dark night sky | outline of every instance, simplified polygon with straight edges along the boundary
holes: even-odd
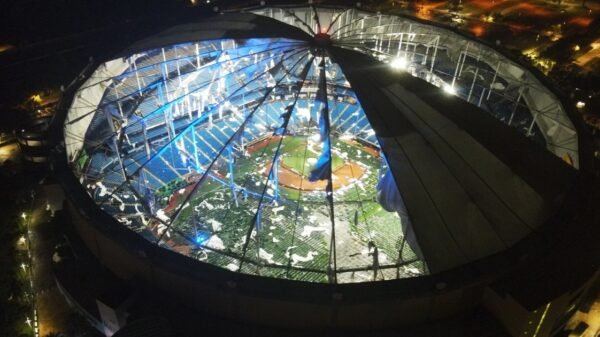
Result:
[[[168,13],[178,8],[186,8],[187,1],[180,0],[163,1],[159,0],[54,0],[50,1],[38,0],[21,1],[14,0],[0,2],[0,41],[19,44],[81,31],[106,27],[118,23],[150,16],[159,18],[164,13]]]

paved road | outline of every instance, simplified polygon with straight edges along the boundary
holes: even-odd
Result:
[[[589,50],[589,51],[577,58],[576,62],[579,66],[586,67],[584,66],[595,58],[600,58],[600,38],[591,44],[592,49]]]
[[[70,309],[63,297],[59,292],[56,286],[51,268],[52,264],[51,260],[58,232],[51,222],[51,211],[47,209],[48,199],[55,209],[63,198],[62,192],[57,185],[38,185],[35,189],[35,193],[31,208],[28,213],[29,219],[30,240],[33,262],[33,271],[34,291],[36,295],[36,305],[38,313],[39,328],[40,336],[44,336],[49,333],[65,331]]]

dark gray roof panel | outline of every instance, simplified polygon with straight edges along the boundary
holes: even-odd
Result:
[[[574,172],[569,172],[562,161],[544,150],[523,142],[528,140],[516,133],[505,139],[488,139],[482,144],[479,137],[481,129],[473,131],[472,127],[485,127],[494,135],[509,128],[499,122],[488,121],[483,113],[467,114],[476,108],[445,94],[440,89],[421,80],[391,72],[389,68],[372,59],[352,51],[337,49],[333,53],[336,61],[342,66],[376,132],[383,140],[382,147],[389,160],[412,222],[420,246],[432,274],[505,250],[544,222],[552,215],[552,205],[563,197],[564,190],[559,187],[573,184]],[[524,144],[534,156],[517,161],[503,152]],[[558,173],[542,187],[540,176],[533,180],[536,171],[546,175],[553,171]],[[468,122],[461,125],[455,121],[455,111],[470,118]]]

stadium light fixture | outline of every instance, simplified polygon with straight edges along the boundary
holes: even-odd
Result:
[[[406,58],[401,57],[403,58],[394,58],[390,63],[391,68],[397,70],[404,70],[407,68],[408,64]]]
[[[456,89],[451,85],[446,84],[443,86],[443,90],[447,93],[452,95],[456,95]]]

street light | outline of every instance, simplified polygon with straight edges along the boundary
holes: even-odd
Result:
[[[26,219],[27,216],[25,212],[24,211],[21,215],[22,218],[25,219]]]

